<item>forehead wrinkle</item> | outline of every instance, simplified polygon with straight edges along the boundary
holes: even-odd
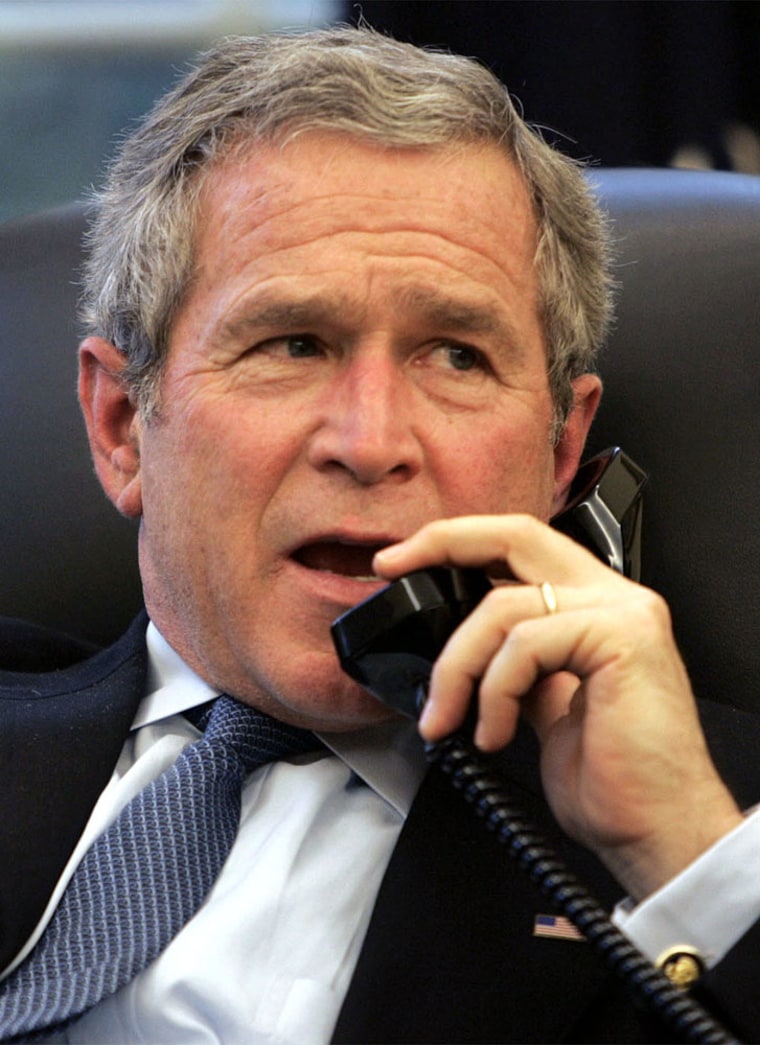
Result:
[[[429,325],[444,331],[465,335],[481,335],[495,337],[501,342],[505,342],[511,349],[520,350],[523,341],[517,329],[510,321],[508,316],[487,304],[482,305],[463,301],[447,293],[443,293],[431,287],[410,285],[402,289],[399,305],[411,311]]]
[[[496,332],[503,325],[489,309],[457,300],[448,294],[439,292],[432,287],[407,285],[402,288],[398,302],[401,307],[421,317],[434,325],[453,330],[487,334]]]
[[[251,330],[266,328],[288,330],[292,332],[309,330],[312,326],[337,322],[350,311],[355,311],[355,305],[351,304],[346,296],[329,294],[314,296],[295,300],[271,301],[266,299],[246,302],[234,315],[227,319],[224,325],[224,334],[235,337],[242,335]]]

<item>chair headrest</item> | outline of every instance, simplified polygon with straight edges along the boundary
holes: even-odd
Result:
[[[680,644],[699,696],[760,709],[760,651],[757,595],[760,573],[756,507],[760,478],[760,178],[725,172],[602,170],[591,175],[612,218],[618,249],[616,273],[620,288],[617,325],[600,362],[606,390],[590,441],[590,450],[619,442],[651,476],[645,496],[643,535],[643,581],[663,593],[670,604]]]

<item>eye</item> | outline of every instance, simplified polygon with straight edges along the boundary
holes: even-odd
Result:
[[[263,353],[274,358],[301,359],[321,357],[323,350],[315,336],[299,334],[295,335],[273,338],[269,339],[254,347],[254,351]]]
[[[430,355],[439,365],[443,365],[460,372],[465,372],[478,370],[482,372],[490,369],[487,359],[479,350],[467,345],[452,343],[446,343],[436,346]]]
[[[481,360],[475,350],[461,346],[452,346],[447,350],[451,365],[454,369],[462,371],[469,371],[480,365]]]
[[[305,358],[309,358],[321,355],[321,350],[315,338],[308,335],[297,335],[281,339],[284,349],[290,357],[296,359]]]

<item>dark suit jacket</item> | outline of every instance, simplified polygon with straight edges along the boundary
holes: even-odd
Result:
[[[357,968],[335,1031],[335,1042],[665,1041],[663,1027],[636,1011],[585,942],[534,938],[532,932],[535,913],[548,912],[544,901],[437,770],[431,770],[418,795],[388,866]],[[144,639],[145,617],[140,617],[122,640],[110,649],[75,664],[77,651],[61,640],[61,669],[37,673],[0,670],[0,969],[10,961],[31,933],[103,787],[109,779],[144,689],[147,661]],[[757,925],[703,981],[700,992],[705,1003],[746,1041],[760,1037],[760,1005],[756,999],[760,968],[760,929]],[[711,705],[704,713],[715,757],[743,806],[760,799],[760,721],[751,715]],[[547,832],[557,832],[540,794],[534,742],[526,730],[505,755],[503,769],[522,804]],[[605,906],[620,898],[620,889],[591,855],[556,833],[557,848]],[[29,631],[24,654],[13,666],[28,667],[40,636]],[[47,669],[56,662],[47,636],[42,661]],[[14,624],[14,640],[25,634]]]

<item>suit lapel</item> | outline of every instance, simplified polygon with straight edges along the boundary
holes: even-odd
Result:
[[[423,1042],[566,1041],[577,1024],[589,1035],[595,1027],[584,1023],[586,1009],[601,991],[615,1014],[616,1041],[642,1041],[642,1030],[632,1009],[585,942],[533,936],[535,914],[550,913],[551,909],[438,770],[431,770],[419,792],[384,878],[357,969],[335,1031],[334,1042]],[[524,736],[510,753],[510,787],[528,813],[547,833],[555,831],[537,789],[536,754],[531,737]],[[604,904],[613,904],[621,892],[594,859],[560,836],[552,835],[560,852],[584,882],[588,881]],[[609,1034],[609,1022],[599,1032]]]
[[[103,788],[109,780],[139,702],[144,693],[147,664],[144,636],[147,620],[142,614],[119,643],[90,659],[65,670],[42,674],[0,673],[0,970],[6,966],[31,934]]]

